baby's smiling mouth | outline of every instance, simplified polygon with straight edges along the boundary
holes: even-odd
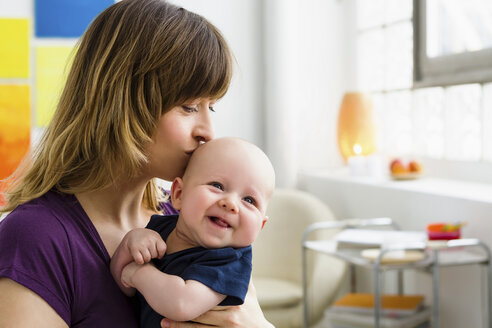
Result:
[[[220,227],[225,228],[230,228],[231,226],[225,221],[220,218],[212,216],[209,217],[209,218],[212,222]]]

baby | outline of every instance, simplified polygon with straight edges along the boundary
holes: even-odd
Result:
[[[248,289],[252,266],[252,254],[251,245],[266,222],[266,209],[275,187],[275,176],[273,167],[267,156],[255,145],[238,138],[220,138],[208,142],[201,146],[193,153],[183,178],[175,178],[171,188],[171,200],[174,207],[180,211],[179,216],[153,215],[146,229],[134,229],[126,235],[112,258],[111,270],[116,281],[125,294],[132,296],[138,289],[140,306],[141,327],[159,327],[162,316],[178,321],[189,321],[217,305],[241,305]]]

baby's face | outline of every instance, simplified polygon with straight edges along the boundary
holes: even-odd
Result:
[[[272,166],[267,157],[257,147],[238,139],[227,139],[214,140],[200,147],[198,156],[191,161],[183,180],[183,188],[179,204],[180,214],[188,232],[198,245],[210,248],[217,248],[229,246],[235,248],[249,246],[255,239],[266,221],[265,212],[274,188],[274,174]]]

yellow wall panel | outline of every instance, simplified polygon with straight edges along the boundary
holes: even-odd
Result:
[[[18,19],[11,18],[7,19],[0,19],[0,78],[27,78],[29,75],[29,23],[28,19]]]
[[[65,83],[68,72],[70,68],[71,58],[72,52],[74,48],[69,46],[41,46],[36,48],[36,126],[45,127],[50,121],[55,109],[60,95]]]

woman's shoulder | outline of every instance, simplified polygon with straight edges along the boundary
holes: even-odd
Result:
[[[22,218],[27,219],[27,217],[43,215],[41,216],[53,216],[56,211],[59,207],[67,202],[69,195],[61,193],[56,191],[51,190],[36,198],[34,198],[25,203],[18,205],[12,212],[7,215],[7,217],[11,217]]]
[[[63,222],[67,219],[67,215],[63,215],[60,210],[60,205],[64,203],[63,195],[51,194],[47,194],[20,205],[5,217],[0,223],[0,234],[4,237],[13,236],[29,241],[29,240],[39,242],[44,238],[54,239],[52,237],[61,238],[59,237],[68,238],[66,230]]]

